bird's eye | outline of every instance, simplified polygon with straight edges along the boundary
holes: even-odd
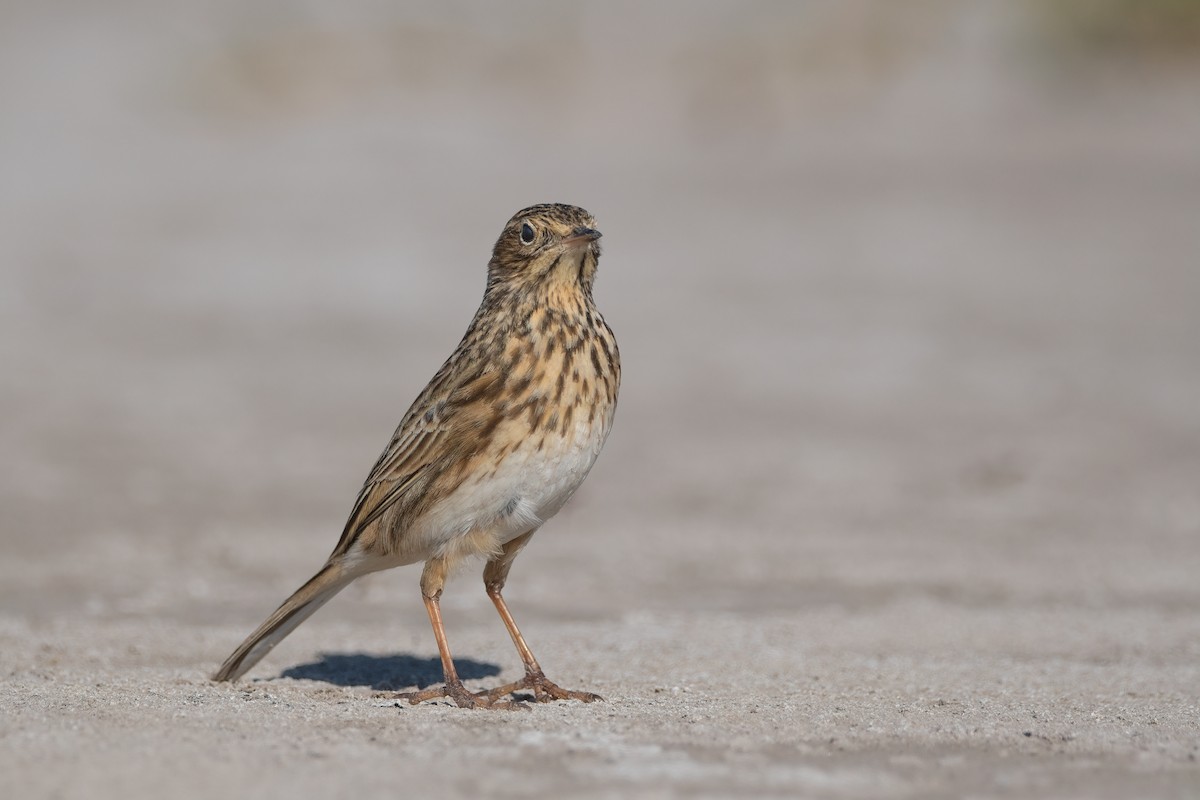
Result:
[[[521,243],[527,245],[532,244],[535,238],[535,232],[533,227],[528,223],[523,223],[520,230],[520,239]]]

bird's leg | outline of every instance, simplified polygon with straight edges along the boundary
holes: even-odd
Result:
[[[507,695],[523,689],[532,690],[536,701],[541,702],[572,699],[587,702],[602,700],[600,696],[589,692],[566,690],[548,680],[519,630],[502,596],[502,590],[512,563],[519,551],[533,534],[530,532],[506,544],[501,554],[487,563],[484,572],[485,589],[493,602],[512,639],[525,668],[523,679],[479,694],[494,702]]]
[[[440,599],[448,570],[445,560],[440,558],[427,561],[421,579],[421,588],[424,602],[433,630],[441,659],[445,685],[397,695],[399,699],[406,699],[412,704],[447,696],[460,707],[469,708],[494,705],[492,699],[486,696],[478,697],[466,690],[457,674],[448,645],[440,612]]]

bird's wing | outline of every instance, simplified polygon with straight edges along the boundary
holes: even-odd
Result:
[[[361,533],[397,504],[426,496],[436,478],[455,462],[477,450],[481,431],[488,428],[484,420],[496,413],[488,399],[501,381],[500,372],[488,371],[472,374],[457,386],[446,386],[441,372],[410,408],[360,490],[341,537],[334,551],[334,555],[346,553]]]

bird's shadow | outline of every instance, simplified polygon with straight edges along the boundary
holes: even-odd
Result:
[[[382,691],[396,691],[414,687],[421,688],[443,682],[443,673],[440,658],[422,658],[404,654],[386,655],[323,653],[318,661],[287,668],[280,677],[318,681],[341,686],[365,686]],[[468,680],[492,677],[501,673],[501,667],[494,663],[456,658],[454,664],[461,679]]]

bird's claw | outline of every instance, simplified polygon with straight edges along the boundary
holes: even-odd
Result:
[[[396,700],[405,700],[412,705],[447,697],[460,708],[480,708],[514,710],[528,708],[525,697],[517,697],[515,693],[527,690],[532,692],[532,701],[540,703],[567,700],[574,700],[586,703],[604,700],[600,695],[589,692],[565,689],[550,681],[540,673],[526,673],[522,679],[493,689],[471,693],[460,683],[451,683],[418,691],[401,693],[394,696]],[[512,699],[503,699],[512,695]]]
[[[533,694],[533,701],[541,703],[563,700],[575,700],[586,703],[598,701],[603,701],[602,696],[589,692],[564,689],[546,678],[544,674],[538,673],[528,673],[520,680],[479,694],[488,697],[491,702],[495,702],[506,696],[524,690],[531,690]]]

